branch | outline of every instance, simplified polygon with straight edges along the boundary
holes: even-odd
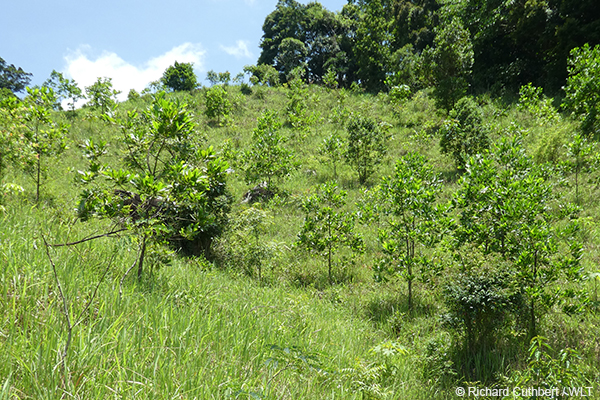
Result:
[[[94,236],[82,239],[74,242],[58,244],[49,244],[45,243],[47,247],[56,247],[71,246],[83,243],[92,240],[104,237],[108,237],[115,234],[119,233],[123,231],[128,230],[128,228],[123,228],[104,234]]]

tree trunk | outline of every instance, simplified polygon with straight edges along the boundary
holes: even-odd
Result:
[[[138,281],[141,281],[141,276],[142,278],[144,260],[146,248],[146,235],[144,235],[142,239],[142,245],[138,262]]]

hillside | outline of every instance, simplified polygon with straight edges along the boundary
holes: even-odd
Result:
[[[37,202],[35,166],[11,157],[2,177],[0,240],[0,398],[305,399],[452,399],[457,387],[593,387],[597,394],[600,360],[598,304],[598,151],[594,140],[574,135],[581,125],[534,90],[516,99],[470,98],[449,112],[437,107],[431,90],[369,94],[359,90],[335,89],[293,81],[280,87],[226,85],[166,94],[161,104],[150,94],[132,97],[102,118],[101,107],[86,107],[73,111],[50,111],[50,120],[67,124],[64,151],[47,155]],[[170,156],[158,149],[155,166],[164,161],[167,169],[189,156],[204,175],[196,179],[207,187],[190,194],[173,188],[160,186],[161,174],[142,185],[140,176],[117,171],[135,171],[134,155],[149,161],[151,152],[132,151],[132,146],[152,146],[142,133],[170,107],[180,113],[171,129],[186,130],[186,142],[173,144]],[[193,201],[208,202],[202,212],[213,214],[184,226],[164,222],[169,211],[146,215],[142,206],[154,200],[168,203],[180,193],[190,196],[168,209],[196,216]],[[215,233],[208,250],[184,231],[190,226]],[[267,197],[254,204],[242,201],[246,192],[268,180]],[[256,171],[270,146],[279,148],[285,157]],[[353,150],[372,164],[362,183],[359,164],[346,161]],[[116,191],[140,192],[136,210],[126,203],[135,196],[117,198]],[[327,244],[317,244],[334,229],[340,232],[329,253]],[[2,132],[29,126],[5,117]],[[153,110],[127,125],[126,111]],[[111,232],[115,234],[67,246],[46,246],[75,242]],[[345,228],[322,225],[337,218],[344,219]],[[193,153],[213,146],[214,156]],[[367,149],[370,133],[380,142]],[[218,196],[209,193],[224,180]],[[181,166],[180,175],[196,173]],[[349,151],[349,143],[366,145]],[[220,209],[219,198],[230,202]],[[263,133],[263,147],[255,145]]]

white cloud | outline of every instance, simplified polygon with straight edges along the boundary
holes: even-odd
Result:
[[[67,65],[64,71],[65,75],[75,80],[82,89],[92,84],[100,77],[110,77],[114,88],[123,92],[117,97],[120,101],[125,100],[130,89],[141,91],[151,82],[159,79],[168,66],[173,65],[175,61],[188,63],[193,62],[195,70],[202,70],[205,51],[200,44],[184,43],[157,57],[151,59],[141,66],[136,66],[127,62],[115,53],[106,51],[96,58],[90,56],[91,50],[90,46],[82,46],[78,49],[69,53],[65,58]]]
[[[220,48],[228,54],[233,56],[237,58],[252,58],[252,54],[248,48],[249,41],[241,40],[236,41],[236,46],[225,46],[221,45]]]

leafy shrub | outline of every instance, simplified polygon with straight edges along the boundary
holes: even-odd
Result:
[[[483,152],[489,147],[489,142],[487,129],[483,125],[483,117],[482,112],[473,99],[469,97],[465,97],[458,101],[454,109],[450,110],[450,118],[443,123],[440,129],[441,139],[440,144],[442,153],[452,155],[454,159],[456,167],[460,169],[464,168],[470,156]]]
[[[511,287],[511,277],[503,273],[487,270],[489,271],[473,271],[458,274],[444,289],[444,300],[449,309],[448,320],[452,328],[465,337],[464,348],[475,354],[492,348],[501,336],[504,328],[511,315],[521,304],[521,298]]]
[[[368,179],[375,171],[376,166],[382,162],[383,157],[386,153],[386,144],[388,137],[387,130],[383,124],[379,124],[374,120],[368,117],[354,116],[351,119],[347,127],[348,136],[346,141],[347,145],[345,156],[346,162],[358,173],[359,184],[365,184]]]
[[[544,97],[542,93],[542,88],[534,87],[530,82],[529,84],[521,87],[519,92],[519,96],[518,108],[522,110],[526,110],[536,117],[536,119],[542,123],[553,123],[559,121],[559,115],[556,109],[553,107],[551,99]]]
[[[272,189],[273,179],[281,179],[288,176],[293,169],[292,158],[292,152],[283,146],[286,140],[286,138],[280,134],[281,122],[278,120],[276,112],[266,110],[257,120],[258,125],[253,131],[251,147],[245,154],[246,164],[245,174],[247,183],[259,183],[266,182],[268,189]]]
[[[216,120],[217,124],[221,126],[229,121],[230,116],[233,106],[224,87],[221,85],[216,85],[207,90],[205,100],[206,108],[204,114],[210,119]]]
[[[153,102],[146,110],[129,112],[126,116],[105,117],[108,121],[118,126],[127,151],[115,166],[103,165],[100,158],[106,153],[106,143],[85,142],[84,153],[89,162],[89,170],[80,172],[80,182],[84,185],[78,209],[79,216],[83,221],[94,216],[111,219],[121,225],[122,229],[133,234],[140,241],[140,250],[138,258],[138,278],[142,275],[146,247],[159,243],[167,243],[189,254],[208,254],[212,240],[221,233],[227,221],[230,199],[226,189],[227,164],[217,156],[212,148],[200,149],[194,144],[195,126],[192,116],[185,105],[168,99],[163,91],[154,96]]]
[[[196,75],[193,70],[193,63],[179,63],[175,61],[174,65],[167,68],[164,72],[161,80],[164,86],[174,91],[190,91],[196,88],[198,84]]]

